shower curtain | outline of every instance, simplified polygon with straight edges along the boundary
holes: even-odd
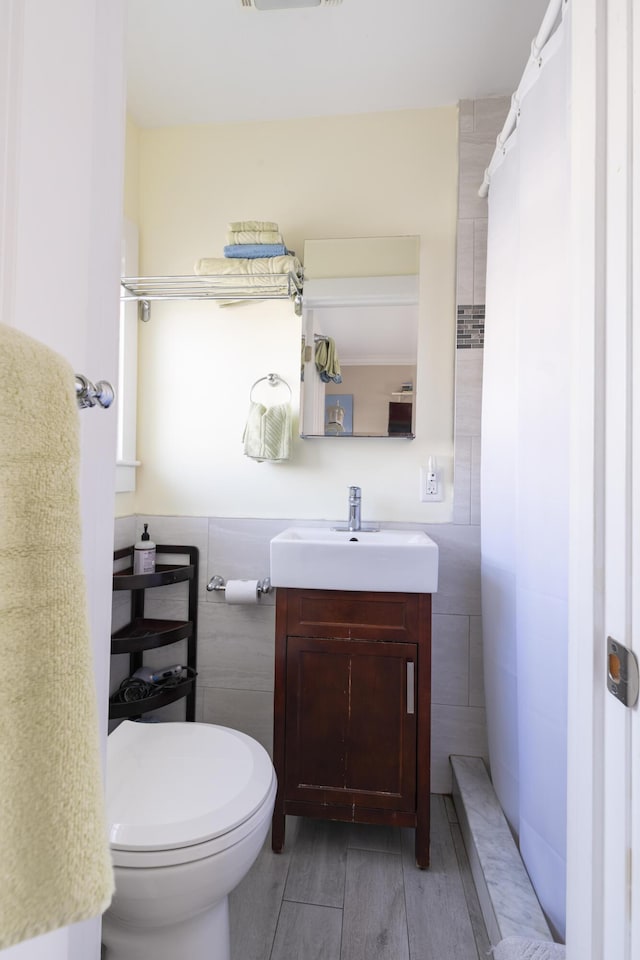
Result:
[[[567,18],[543,50],[542,65],[528,89],[519,88],[521,111],[516,129],[507,143],[501,164],[493,171],[490,182],[482,426],[482,476],[481,539],[482,603],[490,764],[495,791],[519,842],[522,857],[542,906],[557,935],[565,936],[567,662],[567,597],[569,478],[569,322],[568,232],[570,189],[569,125],[569,27]]]

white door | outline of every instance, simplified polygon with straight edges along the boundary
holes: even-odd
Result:
[[[0,321],[18,328],[63,354],[76,370],[93,380],[117,381],[118,291],[121,228],[124,113],[122,0],[3,0],[0,9],[0,234]],[[81,412],[81,489],[84,553],[100,715],[106,743],[115,468],[116,412],[95,407]],[[100,955],[100,921],[95,920],[67,928],[3,951],[5,960],[97,960]]]
[[[639,300],[640,294],[640,68],[639,25],[636,0],[584,0],[573,5],[573,90],[574,274],[572,279],[576,305],[574,320],[573,442],[569,738],[568,960],[636,960],[640,955],[640,721],[637,704],[628,709],[607,691],[607,636],[640,655],[640,437],[640,403],[636,384],[640,384]]]

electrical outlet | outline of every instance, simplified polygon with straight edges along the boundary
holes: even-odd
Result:
[[[423,502],[441,502],[443,498],[441,481],[438,470],[432,465],[420,468],[420,500]]]

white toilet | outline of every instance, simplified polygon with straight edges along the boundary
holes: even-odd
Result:
[[[270,758],[261,745],[247,735],[225,727],[200,723],[149,723],[125,721],[107,738],[107,806],[116,890],[112,904],[103,917],[103,940],[107,950],[107,960],[229,960],[228,894],[241,881],[257,857],[269,829],[276,793],[276,777]]]

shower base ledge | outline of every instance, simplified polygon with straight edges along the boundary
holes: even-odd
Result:
[[[450,760],[453,774],[453,798],[488,934],[493,946],[509,936],[552,942],[553,938],[490,780],[484,761],[477,757],[451,756]]]

